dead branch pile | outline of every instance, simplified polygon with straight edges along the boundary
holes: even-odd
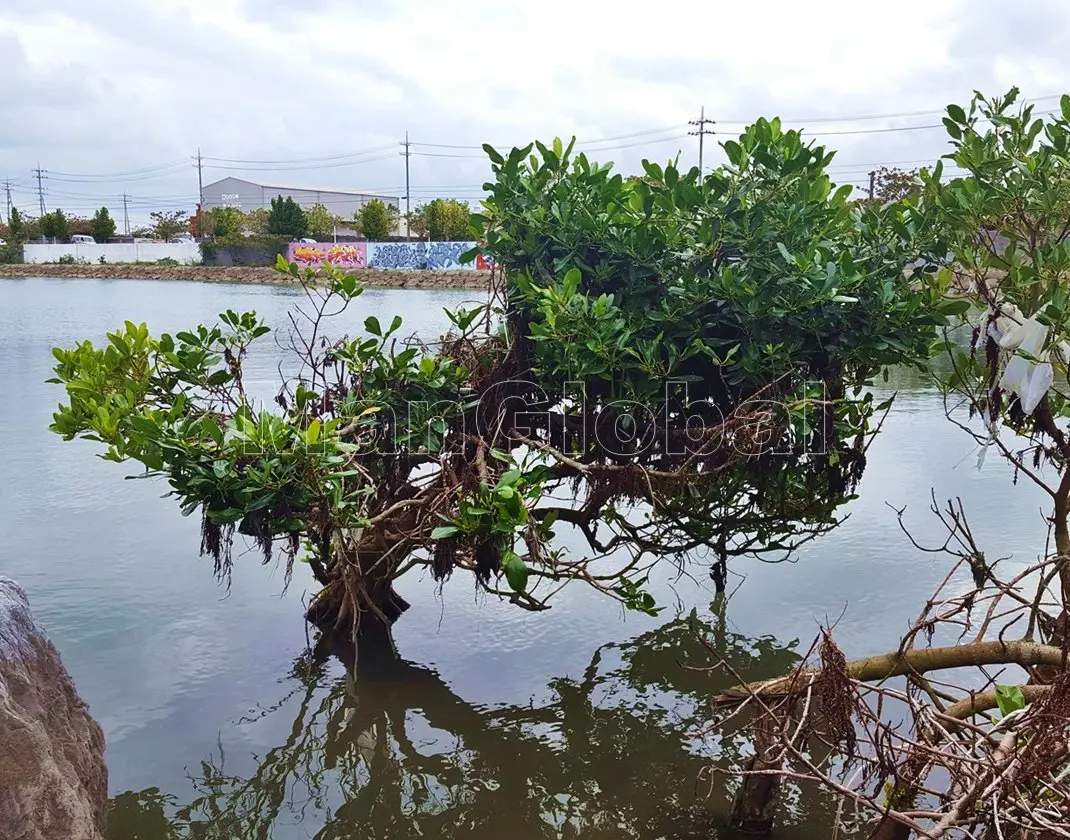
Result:
[[[758,683],[742,683],[712,701],[721,714],[717,726],[739,721],[751,731],[756,755],[744,766],[720,771],[741,779],[732,816],[735,827],[760,834],[772,830],[778,794],[786,784],[818,785],[841,798],[832,836],[858,836],[892,840],[956,838],[1039,840],[1070,836],[1070,674],[1064,605],[1058,580],[1059,558],[1051,555],[1005,576],[997,573],[975,542],[959,501],[938,507],[934,499],[932,508],[948,531],[944,545],[921,549],[945,555],[953,560],[945,578],[893,652],[849,662],[826,627],[803,665],[787,676]],[[721,657],[715,668],[733,670]]]

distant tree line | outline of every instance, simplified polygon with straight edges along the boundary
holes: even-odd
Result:
[[[444,199],[440,198],[419,206],[407,216],[410,234],[433,241],[465,241],[470,238],[469,225],[470,210],[467,204],[454,199]]]
[[[268,237],[284,237],[288,242],[308,237],[320,241],[331,241],[339,227],[354,232],[369,240],[380,240],[396,235],[400,215],[397,208],[378,199],[369,201],[349,219],[332,213],[325,205],[318,203],[306,210],[290,197],[277,196],[271,200],[270,209],[259,208],[244,212],[236,207],[220,207],[202,211],[195,221],[195,234],[221,240],[223,244],[234,244],[241,240]]]
[[[270,207],[245,211],[232,207],[217,207],[191,215],[185,211],[171,210],[150,213],[150,224],[137,227],[130,232],[133,237],[167,241],[187,231],[197,237],[212,239],[216,244],[212,247],[242,245],[267,245],[276,249],[282,243],[310,237],[319,241],[330,241],[341,227],[370,241],[385,240],[397,235],[401,218],[398,208],[379,199],[368,201],[350,218],[339,217],[320,202],[305,210],[290,197],[273,198]],[[0,238],[6,242],[0,251],[0,261],[12,262],[24,243],[43,239],[65,243],[74,235],[88,235],[101,244],[117,236],[117,225],[107,207],[102,207],[89,218],[70,215],[58,207],[38,218],[22,214],[17,208],[12,208],[8,224],[0,226]],[[421,205],[405,216],[408,233],[415,238],[437,241],[465,241],[472,237],[469,228],[470,208],[459,200],[439,198]]]
[[[116,235],[116,225],[107,207],[102,207],[91,217],[69,216],[58,208],[38,218],[24,216],[16,207],[12,207],[7,224],[0,224],[0,239],[5,241],[0,247],[0,263],[20,262],[22,257],[22,246],[26,243],[44,238],[60,242],[67,242],[72,235],[91,235],[96,242],[104,243]]]
[[[7,225],[0,224],[0,237],[10,242],[23,243],[43,238],[65,241],[74,235],[89,235],[99,242],[104,242],[115,236],[116,228],[115,223],[106,207],[101,207],[93,216],[88,218],[66,214],[60,208],[50,212],[39,218],[30,217],[21,213],[17,208],[13,207]]]
[[[0,238],[19,245],[42,239],[65,243],[74,235],[90,236],[99,243],[103,243],[117,236],[117,226],[107,207],[102,206],[90,217],[69,215],[59,208],[48,212],[38,218],[25,215],[14,206],[11,210],[7,225],[0,224]],[[152,213],[153,226],[143,229],[146,235],[163,239],[172,237],[186,229],[185,212]]]

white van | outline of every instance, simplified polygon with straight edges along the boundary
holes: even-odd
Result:
[[[92,245],[97,243],[96,242],[93,236],[76,234],[69,237],[72,244]]]

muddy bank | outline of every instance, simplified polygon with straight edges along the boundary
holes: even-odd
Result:
[[[78,265],[38,264],[20,264],[16,265],[0,265],[0,277],[37,277],[83,279],[143,279],[188,281],[218,283],[292,285],[296,281],[270,267],[162,266],[130,264]],[[449,271],[357,269],[353,271],[365,286],[387,288],[456,289],[488,289],[491,275],[490,271],[462,270]]]

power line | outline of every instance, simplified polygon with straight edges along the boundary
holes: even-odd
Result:
[[[257,167],[286,169],[293,168],[321,168],[314,164],[341,166],[384,159],[376,154],[391,150],[394,144],[384,144],[359,150],[319,156],[273,159],[235,159],[198,155],[192,159],[208,163],[213,168],[253,169]],[[176,174],[186,163],[181,159],[123,171],[96,173],[79,173],[50,170],[50,176],[56,180],[102,181],[132,179],[137,180]],[[597,146],[610,150],[604,145],[612,142],[634,140],[638,138],[656,138],[641,143],[667,142],[680,135],[657,138],[656,136],[679,131],[687,125],[697,125],[698,121],[692,120],[685,124],[666,126],[576,142],[576,147]],[[943,109],[919,110],[829,117],[820,116],[782,120],[791,123],[818,123],[822,124],[889,119],[940,114],[944,113]],[[941,123],[868,129],[823,131],[819,134],[837,135],[926,130],[940,128]],[[438,143],[410,141],[410,147],[481,151],[483,145]],[[1059,93],[1023,99],[1029,103],[1058,98]],[[720,124],[748,124],[754,120],[722,120]],[[703,114],[699,121],[705,120],[701,127],[714,122],[705,119]],[[633,144],[622,144],[613,148],[626,148]],[[431,152],[413,152],[431,157]],[[1049,115],[1054,111],[1040,112]],[[13,184],[20,179],[12,178]]]
[[[708,133],[706,128],[707,123],[711,125],[715,124],[715,121],[705,118],[704,113],[704,106],[702,106],[699,119],[689,121],[689,125],[699,126],[697,131],[688,131],[688,135],[697,135],[699,138],[699,151],[698,162],[700,176],[703,171],[703,158],[704,138],[707,133],[712,134],[716,134],[712,129]]]
[[[109,173],[71,173],[52,171],[51,175],[74,178],[97,179],[121,178],[125,176],[140,176],[167,169],[174,169],[185,165],[185,159],[128,171]]]
[[[448,144],[421,142],[411,141],[409,145],[417,147],[437,148],[467,150],[483,150],[483,145],[459,144]],[[499,148],[499,146],[492,146],[495,148]]]
[[[406,130],[403,155],[405,159],[405,192],[406,214],[405,226],[406,232],[406,239],[408,239],[410,233],[409,229],[411,213],[411,208],[410,201],[411,197],[410,190],[410,168],[411,146],[408,132]]]
[[[916,116],[928,116],[946,113],[944,109],[922,110],[835,117],[824,117],[781,119],[785,123],[844,123],[884,119],[893,119]],[[679,130],[683,126],[675,125],[597,139],[576,142],[576,147],[603,144],[611,141],[653,136]],[[943,127],[942,123],[936,124],[869,129],[822,131],[818,134],[839,135],[924,130]],[[413,147],[482,151],[483,145],[414,142],[410,143]],[[737,125],[748,125],[755,120],[720,120],[720,124]],[[1046,99],[1059,98],[1058,94],[1029,98],[1024,102],[1035,102]],[[424,152],[413,152],[425,156],[446,156],[469,157],[464,155],[452,155]],[[507,148],[515,144],[489,144],[496,148]],[[654,143],[677,138],[674,136],[648,141]],[[687,125],[698,125],[700,121],[690,120]],[[628,148],[631,144],[613,148]],[[714,120],[705,120],[708,124],[713,124]],[[693,136],[698,132],[689,131]],[[700,120],[704,119],[704,112]],[[1055,113],[1051,111],[1042,113]]]
[[[890,119],[919,116],[944,115],[947,109],[941,108],[933,109],[881,114],[871,114],[837,117],[782,118],[782,123],[824,123],[851,122],[884,119]],[[1043,100],[1060,98],[1062,94],[1052,94],[1023,99],[1022,103],[1035,103]],[[755,120],[722,120],[721,123],[734,124],[749,124]]]
[[[203,160],[216,162],[257,165],[264,164],[277,164],[290,165],[294,164],[336,161],[344,158],[359,157],[369,154],[391,150],[395,147],[392,143],[356,151],[315,157],[271,160],[267,159],[233,159],[205,156]]]
[[[851,130],[820,131],[812,132],[816,136],[853,135],[888,133],[937,129],[942,129],[946,127],[942,123],[923,125]]]
[[[27,179],[26,176],[9,176],[1,179],[4,183],[9,183],[14,186],[27,183]]]
[[[684,124],[676,125],[644,131],[584,141],[577,141],[577,146],[584,146],[622,140],[628,140],[640,137],[645,137],[670,132],[679,132],[685,128]],[[659,141],[650,141],[653,142],[661,142]]]
[[[347,160],[343,162],[308,165],[281,165],[271,166],[267,165],[259,166],[208,164],[203,165],[205,169],[211,169],[229,171],[269,172],[282,171],[311,170],[326,169],[344,167],[390,159],[394,157],[394,153],[391,152],[361,159]]]
[[[80,176],[56,175],[53,180],[69,183],[84,183],[88,184],[97,183],[128,183],[138,181],[150,180],[179,174],[187,169],[188,164],[184,162],[170,169],[155,171],[140,175],[118,176]]]
[[[925,158],[921,159],[874,162],[860,162],[836,164],[830,164],[829,169],[837,169],[852,168],[868,170],[874,168],[897,166],[919,166],[933,163],[936,158]]]
[[[411,154],[415,156],[428,157],[454,158],[488,160],[487,155],[447,153],[427,152],[412,151]]]
[[[50,198],[82,200],[87,199],[95,201],[104,201],[121,198],[122,193],[80,193],[61,191],[46,188],[43,193]],[[196,202],[198,197],[194,194],[180,194],[142,195],[130,197],[137,200],[152,201],[185,201]],[[33,190],[28,192],[32,194],[37,191]],[[21,191],[16,188],[16,192]]]
[[[685,127],[685,123],[620,135],[575,142],[577,147],[610,142],[620,140],[627,140],[672,132],[678,132]],[[410,145],[418,147],[483,151],[483,144],[455,144],[420,142],[413,141]],[[516,147],[522,147],[515,144],[487,144],[496,149]]]
[[[121,171],[100,173],[78,173],[52,170],[47,172],[39,166],[31,172],[36,184],[25,187],[26,177],[5,179],[6,193],[32,195],[35,189],[42,215],[46,197],[97,199],[95,194],[45,190],[42,180],[58,183],[108,185],[151,180],[178,174],[191,165],[186,159]],[[193,159],[198,169],[198,201],[203,199],[203,168],[235,172],[265,172],[325,169],[389,160],[393,157],[392,144],[335,154],[283,159],[232,159],[198,155]],[[704,167],[704,135],[713,133],[714,120],[705,118],[703,108],[698,119],[685,124],[696,128],[684,131],[685,125],[667,126],[577,142],[576,147],[594,153],[674,142],[688,136],[699,136],[700,167]],[[481,147],[473,145],[410,141],[406,133],[402,154],[406,160],[406,183],[404,195],[409,209],[413,195],[424,195],[432,191],[451,191],[455,193],[485,193],[481,186],[456,185],[413,188],[409,172],[412,155],[486,161]],[[818,130],[816,136],[882,135],[942,129],[942,123],[928,124]],[[833,117],[817,117],[792,122],[808,122],[822,125],[881,119],[896,119],[942,113],[936,109]],[[932,164],[933,160],[922,159],[911,161],[890,161],[883,163],[835,163],[828,170],[847,177],[853,174],[866,175],[880,166]],[[123,192],[124,201],[129,205],[188,201],[187,195],[133,197]],[[1023,100],[1029,102],[1055,98],[1055,94]],[[1037,116],[1056,112],[1040,111]]]
[[[36,176],[40,211],[41,218],[45,215],[45,207],[42,183],[43,172],[38,161],[37,169],[33,170]]]
[[[816,136],[851,135],[860,135],[928,130],[945,128],[944,123],[907,126],[902,126],[866,129],[825,131],[820,130],[811,133]],[[1040,111],[1037,116],[1050,115],[1056,113],[1055,111]]]
[[[619,144],[615,144],[597,148],[585,148],[581,150],[583,153],[592,152],[613,151],[640,146],[651,145],[682,139],[688,135],[688,132],[682,132],[663,138]]]
[[[614,144],[596,148],[585,148],[581,150],[585,153],[612,151],[640,146],[652,145],[681,139],[687,136],[687,132],[680,133],[666,137],[629,143]],[[471,154],[413,151],[410,154],[425,157],[455,158],[486,161],[488,157],[484,154]],[[413,146],[419,145],[413,142]]]

